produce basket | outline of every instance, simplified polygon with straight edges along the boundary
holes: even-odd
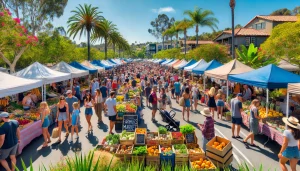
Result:
[[[232,155],[232,143],[228,140],[224,138],[216,136],[212,139],[206,144],[206,156],[214,160],[224,164],[229,160]]]
[[[119,146],[116,152],[115,156],[120,158],[121,161],[130,161],[131,159],[133,147],[133,145],[119,145]]]
[[[175,155],[175,165],[188,165],[188,160],[189,160],[188,156],[189,157],[187,148],[185,144],[174,144],[176,145],[172,145],[172,150],[174,151]]]
[[[95,151],[102,151],[111,152],[109,153],[115,154],[119,146],[120,145],[97,145],[95,149]]]
[[[190,167],[191,170],[204,171],[204,170],[207,171],[214,171],[216,170],[216,166],[214,164],[209,158],[205,157],[200,158],[192,157],[194,158],[190,158],[190,163],[189,161]]]
[[[125,130],[123,131],[122,132],[120,136],[120,144],[123,145],[133,145],[134,143],[135,133],[131,132],[126,132]]]
[[[159,169],[160,160],[159,145],[147,145],[146,163],[148,165],[158,166]]]
[[[184,144],[184,137],[182,133],[180,132],[171,132],[172,137],[172,141],[170,142],[174,145],[175,144]]]
[[[134,145],[132,152],[132,161],[139,161],[137,162],[142,163],[144,164],[145,162],[145,160],[147,152],[147,146],[145,145]]]
[[[202,148],[200,148],[198,144],[194,143],[196,144],[192,144],[192,143],[190,144],[186,144],[188,150],[189,158],[193,158],[194,157],[199,158],[203,157],[201,158],[205,157],[205,153]]]
[[[159,147],[160,159],[160,163],[161,165],[166,163],[170,163],[173,168],[174,168],[175,164],[175,155],[171,145],[160,145]]]
[[[148,132],[146,138],[146,143],[148,146],[151,145],[159,145],[159,141],[158,132]]]
[[[172,140],[172,136],[170,132],[165,133],[167,134],[159,134],[158,132],[159,140],[159,144],[162,145],[169,145],[170,147]]]

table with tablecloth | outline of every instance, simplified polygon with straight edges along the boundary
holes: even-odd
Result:
[[[259,129],[260,133],[265,135],[272,140],[276,141],[278,144],[282,145],[283,143],[284,137],[282,133],[282,132],[279,131],[275,128],[271,127],[267,124],[265,123],[259,122]],[[247,127],[249,128],[249,118],[250,116],[243,112],[242,115],[243,124]]]
[[[20,141],[18,149],[18,154],[21,154],[24,147],[28,145],[31,141],[37,137],[38,137],[43,134],[42,133],[41,120],[39,120],[37,121],[32,123],[24,128],[20,131]]]

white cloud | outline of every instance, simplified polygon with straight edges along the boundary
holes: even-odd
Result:
[[[176,12],[174,8],[172,7],[164,7],[162,8],[156,9],[152,9],[152,12],[157,13],[172,13]]]

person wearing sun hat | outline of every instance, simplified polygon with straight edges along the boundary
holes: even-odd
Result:
[[[296,171],[296,166],[300,157],[299,153],[300,137],[300,127],[299,120],[296,118],[292,116],[288,117],[290,118],[284,117],[282,118],[283,122],[287,125],[287,129],[283,132],[284,140],[280,151],[278,154],[280,166],[283,171],[287,171],[286,162],[289,161],[290,165],[292,171]]]
[[[209,109],[210,108],[205,108],[200,112],[204,117],[205,115],[205,119],[204,124],[198,124],[198,126],[202,133],[202,148],[205,152],[206,150],[206,146],[207,142],[211,140],[211,139],[215,137],[214,122],[212,115]]]

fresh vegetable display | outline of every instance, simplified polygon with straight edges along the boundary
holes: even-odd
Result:
[[[194,132],[195,131],[195,127],[194,126],[190,124],[188,124],[180,126],[180,132],[183,134],[189,134]]]
[[[182,133],[180,132],[172,132],[172,139],[175,140],[183,140],[184,138]]]
[[[108,145],[98,145],[96,148],[96,150],[100,151],[104,151],[112,153],[116,153],[117,149],[118,146]]]
[[[210,147],[212,147],[218,150],[222,151],[223,149],[227,144],[225,142],[221,142],[221,143],[216,141],[212,143],[214,144]]]
[[[193,169],[216,169],[216,168],[213,163],[212,163],[208,160],[205,159],[205,158],[201,158],[197,160],[191,162],[191,165]]]
[[[167,133],[167,129],[165,127],[161,126],[159,126],[158,129],[159,134],[166,134]]]
[[[135,113],[137,108],[137,106],[131,103],[130,104],[126,104],[126,112],[130,112]]]
[[[187,148],[185,144],[176,144],[174,145],[173,145],[175,152],[175,154],[187,154]]]
[[[28,119],[35,121],[36,121],[40,119],[41,119],[40,116],[40,114],[38,113],[30,113]]]
[[[132,152],[133,145],[132,147],[132,145],[126,146],[128,145],[120,145],[118,151],[115,153],[122,154],[131,154]]]
[[[166,134],[159,134],[159,140],[172,140],[172,135],[168,133]]]
[[[118,102],[122,102],[124,100],[124,96],[122,95],[117,95],[116,98],[117,103]]]
[[[18,124],[22,126],[25,125],[31,122],[31,120],[22,118],[15,118],[15,120],[16,120],[20,123]]]
[[[135,155],[139,155],[137,156],[147,154],[147,147],[145,146],[135,146],[133,149],[133,150],[132,154]]]
[[[120,136],[119,134],[113,134],[115,135],[109,134],[110,135],[106,136],[104,145],[105,144],[106,145],[114,145],[119,144]]]
[[[133,132],[128,132],[125,130],[123,130],[120,136],[120,140],[134,140],[135,136]]]
[[[146,130],[142,128],[136,128],[135,132],[137,133],[135,134],[146,134]]]
[[[161,147],[160,150],[162,155],[172,155],[173,153],[172,148],[170,147]]]
[[[154,132],[151,132],[147,133],[147,138],[145,139],[150,140],[159,140],[158,134],[157,133],[155,134]]]
[[[159,155],[159,151],[158,146],[152,146],[148,147],[147,152],[149,153],[146,153],[150,156],[158,156]]]
[[[117,112],[126,112],[126,105],[124,104],[117,104],[116,106]]]
[[[117,112],[126,112],[135,113],[137,108],[137,106],[135,104],[131,103],[120,103],[122,104],[117,104],[116,106]]]
[[[188,146],[188,150],[189,154],[203,154],[204,152],[201,148],[200,149],[198,144],[189,144]]]

